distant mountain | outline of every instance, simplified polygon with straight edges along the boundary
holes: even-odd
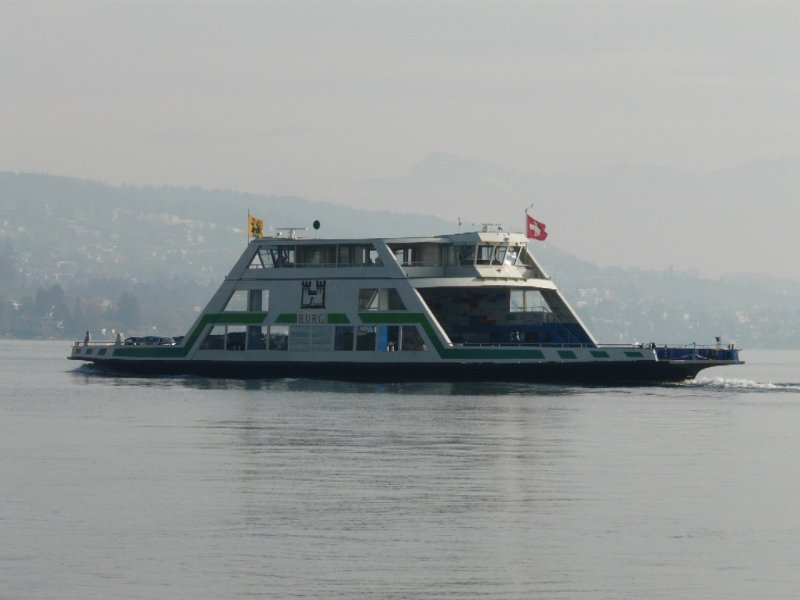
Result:
[[[267,227],[308,226],[317,218],[322,222],[320,237],[421,236],[457,231],[458,225],[441,217],[350,208],[298,198],[261,196],[221,190],[109,186],[101,183],[43,175],[0,173],[0,335],[35,336],[70,336],[101,323],[127,331],[157,331],[164,334],[182,334],[239,255],[246,242],[245,226],[247,210],[264,219]],[[712,342],[715,335],[753,347],[800,347],[800,281],[757,276],[704,277],[682,269],[644,270],[635,268],[601,267],[562,251],[549,239],[544,243],[533,243],[531,248],[598,338],[604,341]],[[416,173],[413,180],[438,179],[442,168],[460,170],[460,161],[441,156],[418,168],[435,174]],[[496,170],[476,165],[471,171],[486,185],[501,190]],[[466,199],[479,199],[484,191],[461,187]]]
[[[453,221],[499,223],[515,231],[523,228],[523,210],[533,202],[533,214],[548,224],[549,240],[576,255],[602,264],[635,267],[694,269],[706,274],[741,273],[763,274],[800,280],[800,272],[790,254],[797,245],[796,223],[800,220],[800,159],[761,161],[708,173],[696,173],[648,165],[626,165],[566,173],[528,173],[441,153],[431,153],[399,177],[363,180],[338,193],[357,207],[376,201],[402,212],[428,212]]]
[[[221,190],[111,186],[89,181],[43,175],[0,173],[0,335],[27,337],[54,337],[82,335],[83,329],[108,324],[106,329],[173,334],[184,332],[245,247],[247,210],[263,219],[268,230],[280,227],[308,227],[307,235],[313,235],[312,221],[321,221],[320,237],[422,235],[455,230],[455,225],[434,217],[363,210],[289,197],[266,197]]]
[[[10,241],[25,266],[26,277],[51,281],[67,277],[78,280],[99,276],[125,276],[138,280],[178,274],[205,282],[218,282],[227,272],[246,244],[246,218],[248,210],[264,220],[267,231],[282,227],[308,227],[306,235],[313,236],[312,224],[315,219],[321,222],[320,237],[423,235],[453,230],[456,225],[435,217],[350,208],[298,198],[259,196],[231,191],[190,188],[117,187],[89,181],[43,175],[0,173],[0,238]]]

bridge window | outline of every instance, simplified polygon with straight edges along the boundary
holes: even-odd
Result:
[[[477,264],[484,265],[514,265],[517,259],[518,253],[517,247],[510,247],[506,245],[482,244],[477,247]]]
[[[473,265],[475,261],[475,252],[476,246],[473,244],[456,244],[451,247],[451,256],[450,263],[456,265]]]
[[[491,245],[479,245],[477,249],[477,256],[476,263],[480,265],[486,265],[491,264],[494,254],[495,250],[495,246]]]
[[[516,246],[509,246],[506,252],[503,260],[503,264],[512,266],[516,264],[520,251],[520,247]]]

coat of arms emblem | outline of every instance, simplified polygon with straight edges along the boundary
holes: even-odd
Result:
[[[322,280],[313,281],[311,280],[302,281],[301,308],[325,308],[325,299],[326,281]]]

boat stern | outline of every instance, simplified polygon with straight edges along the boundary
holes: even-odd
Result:
[[[70,354],[67,358],[71,360],[76,360],[92,362],[96,362],[110,358],[113,353],[114,344],[102,343],[85,343],[76,341],[72,346]]]

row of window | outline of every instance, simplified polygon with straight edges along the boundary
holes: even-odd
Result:
[[[283,268],[306,267],[354,267],[381,266],[381,262],[376,249],[370,245],[281,245],[277,246],[262,246],[256,254],[249,268]]]
[[[404,304],[395,288],[361,288],[358,293],[358,309],[364,311],[406,310]],[[223,312],[267,312],[269,308],[269,289],[253,289],[251,290],[235,290],[225,307]]]
[[[478,244],[455,244],[449,245],[425,243],[418,244],[393,244],[389,246],[398,263],[404,266],[425,266],[429,267],[453,265],[516,265],[520,259],[522,263],[532,266],[532,261],[523,259],[526,246],[516,245]],[[320,244],[318,245],[289,245],[261,246],[255,256],[249,268],[342,267],[361,267],[382,265],[376,249],[370,245],[346,245]]]
[[[396,288],[363,288],[358,290],[358,310],[363,311],[396,311],[407,310]],[[224,310],[226,312],[267,312],[269,307],[269,289],[254,289],[252,290],[238,290],[233,293]],[[509,312],[548,312],[547,304],[538,290],[510,289],[509,294]]]
[[[213,327],[200,345],[201,350],[243,351],[247,350],[304,351],[375,351],[382,352],[405,351],[426,351],[427,347],[416,325],[362,326],[294,326],[282,325],[260,326],[218,325]]]

